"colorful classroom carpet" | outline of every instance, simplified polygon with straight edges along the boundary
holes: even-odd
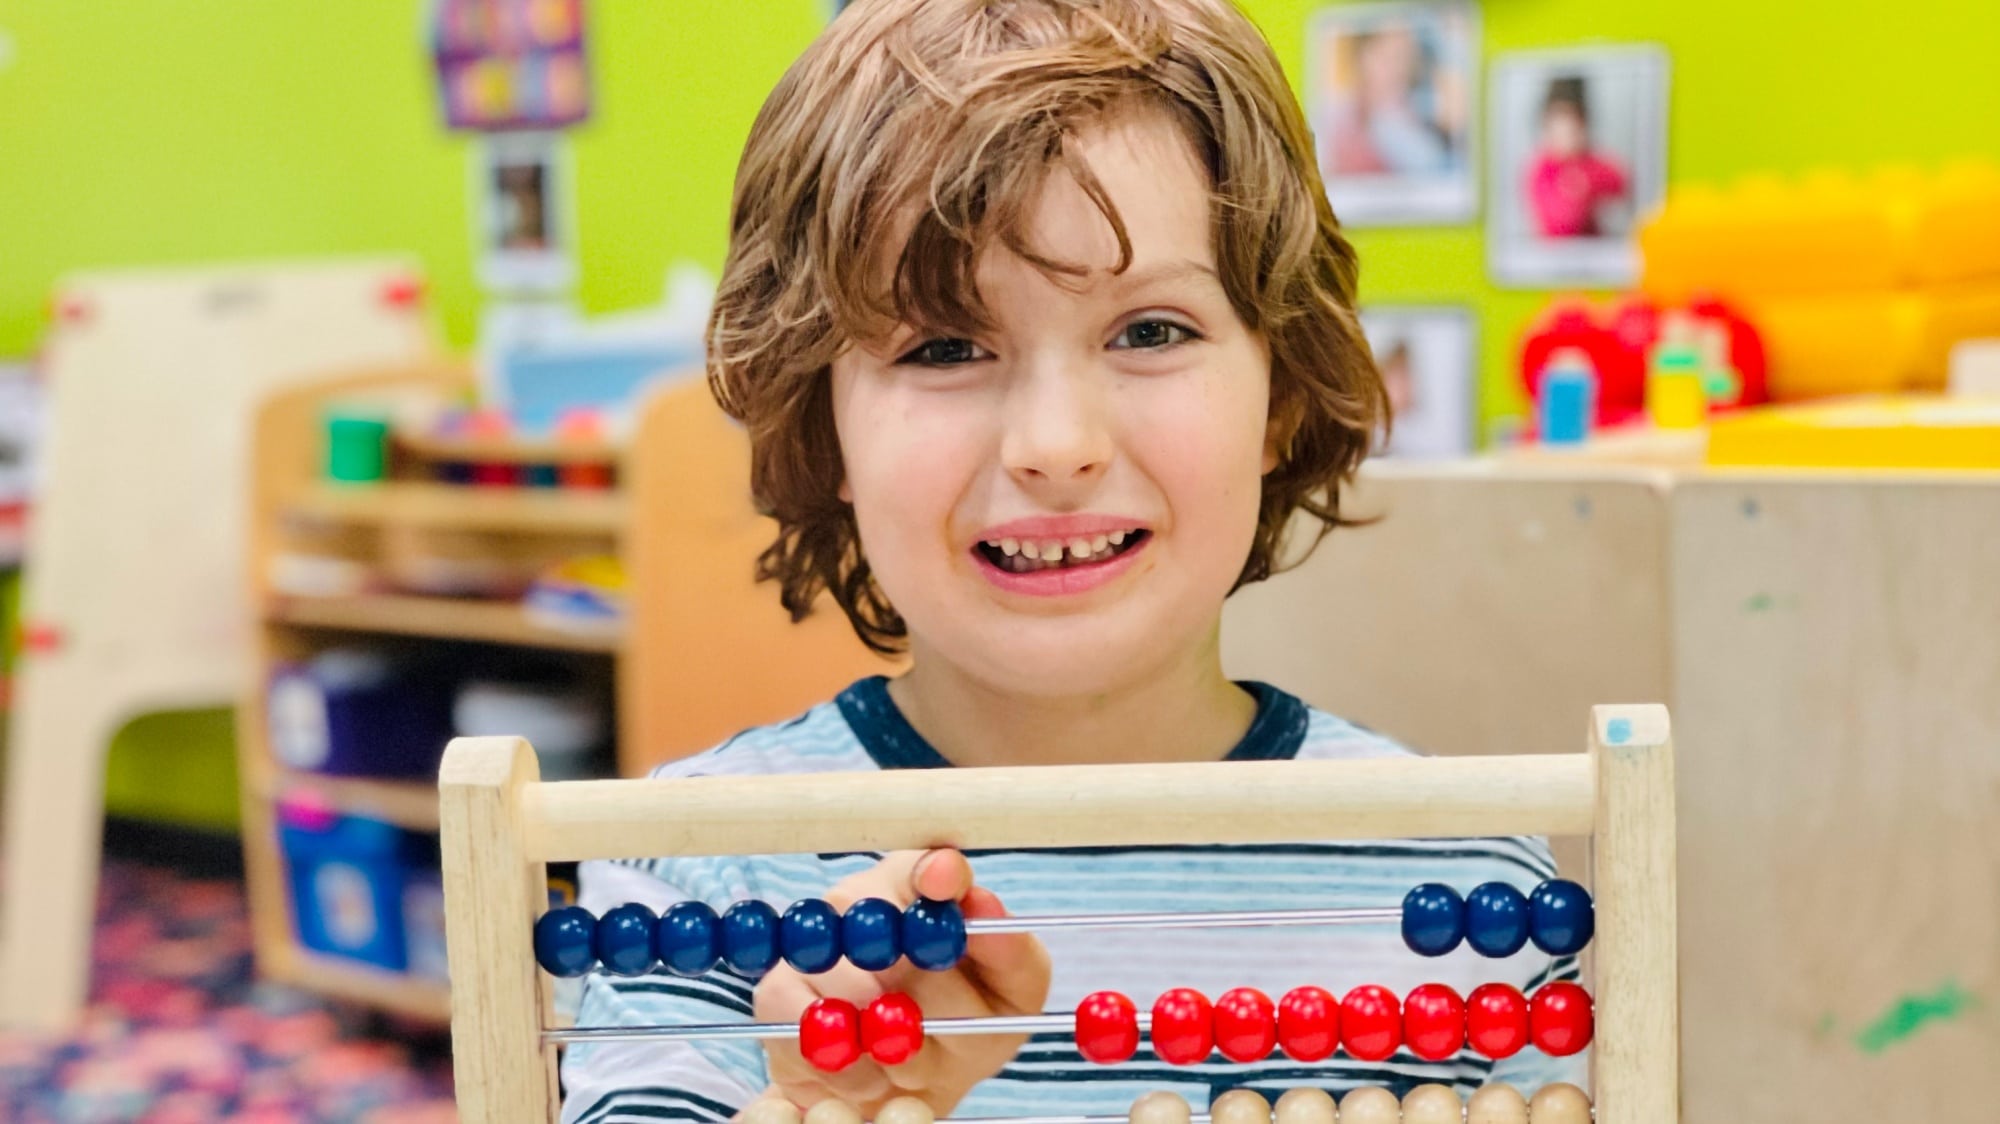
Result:
[[[210,1124],[227,1121],[249,1124],[443,1124],[454,1121],[446,1040],[435,1029],[398,1029],[373,1016],[254,979],[244,893],[240,879],[195,877],[159,867],[111,859],[101,881],[90,1008],[77,1032],[65,1039],[34,1038],[0,1032],[0,1120],[15,1124]]]

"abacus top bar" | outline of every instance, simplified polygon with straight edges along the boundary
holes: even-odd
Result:
[[[931,847],[1002,848],[1275,842],[1303,840],[1587,834],[1593,829],[1596,794],[1592,763],[1585,754],[1543,756],[1402,758],[1329,761],[1238,762],[1125,766],[1094,765],[538,784],[524,789],[519,812],[528,859],[547,862],[657,855],[735,855]],[[452,784],[450,757],[441,780]]]

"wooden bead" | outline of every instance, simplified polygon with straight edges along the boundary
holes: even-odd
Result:
[[[1461,1124],[1463,1113],[1462,1105],[1456,1092],[1449,1087],[1439,1084],[1425,1084],[1412,1089],[1404,1098],[1402,1104],[1402,1124]]]
[[[1351,1091],[1339,1101],[1339,1124],[1399,1124],[1401,1105],[1393,1093],[1382,1087],[1363,1087]]]
[[[836,1098],[830,1098],[816,1103],[805,1112],[803,1119],[804,1124],[863,1124],[860,1112],[853,1106]]]
[[[1236,1089],[1224,1093],[1211,1101],[1210,1112],[1212,1124],[1272,1124],[1271,1107],[1268,1101],[1256,1092],[1246,1089]]]
[[[936,1117],[935,1110],[926,1102],[913,1096],[900,1096],[889,1100],[878,1109],[874,1118],[874,1124],[934,1124]]]
[[[763,1097],[746,1106],[737,1119],[739,1124],[801,1124],[803,1114],[797,1105],[780,1097]]]
[[[1322,1089],[1307,1087],[1296,1087],[1282,1094],[1275,1105],[1275,1124],[1336,1124],[1336,1111],[1333,1098]]]
[[[1578,1087],[1570,1084],[1560,1083],[1541,1087],[1529,1101],[1529,1119],[1532,1124],[1591,1124],[1591,1103],[1587,1095]]]
[[[1129,1124],[1190,1124],[1192,1111],[1187,1101],[1178,1094],[1164,1091],[1156,1091],[1142,1095],[1134,1101],[1129,1112]]]
[[[1477,1089],[1468,1102],[1466,1124],[1528,1124],[1528,1103],[1517,1090],[1509,1085],[1495,1083]]]

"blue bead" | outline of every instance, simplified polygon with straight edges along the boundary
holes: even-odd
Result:
[[[588,911],[578,906],[567,906],[543,914],[535,924],[533,941],[536,960],[547,972],[560,977],[571,978],[586,975],[597,963],[592,941],[597,921]]]
[[[701,976],[714,968],[721,958],[719,920],[713,909],[702,901],[686,900],[675,904],[662,914],[654,931],[654,953],[670,973],[687,977]]]
[[[781,947],[784,960],[801,973],[814,974],[826,972],[838,964],[841,958],[841,917],[830,904],[821,899],[803,899],[788,907],[781,919]]]
[[[1539,885],[1530,897],[1530,933],[1536,946],[1553,955],[1568,955],[1581,951],[1594,935],[1594,905],[1588,892],[1574,881],[1552,880]]]
[[[848,961],[867,971],[884,971],[894,966],[901,956],[902,947],[900,937],[902,910],[892,902],[877,897],[854,902],[842,917],[842,941]]]
[[[1526,897],[1511,884],[1495,881],[1477,886],[1465,899],[1467,943],[1481,955],[1494,958],[1511,956],[1523,948],[1529,937],[1529,905]]]
[[[1442,956],[1454,950],[1465,937],[1465,902],[1453,888],[1439,883],[1426,883],[1410,891],[1403,902],[1402,937],[1411,951],[1426,957]]]
[[[723,962],[738,974],[751,979],[759,978],[776,965],[780,958],[779,931],[779,914],[769,905],[756,899],[734,903],[721,917],[721,944]]]
[[[607,911],[598,921],[593,940],[593,950],[606,971],[623,976],[637,976],[650,972],[655,962],[652,946],[656,916],[650,908],[640,903],[627,903]]]
[[[904,953],[912,963],[925,970],[942,971],[954,968],[966,953],[967,937],[962,911],[955,902],[940,902],[920,899],[904,910],[901,936]]]

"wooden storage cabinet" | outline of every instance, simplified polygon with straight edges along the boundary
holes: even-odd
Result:
[[[483,438],[453,441],[392,432],[388,475],[383,481],[349,485],[326,480],[326,413],[341,403],[455,400],[468,394],[473,374],[463,363],[438,361],[334,377],[274,397],[259,411],[254,438],[247,575],[255,627],[255,661],[239,713],[238,736],[245,856],[257,964],[267,978],[400,1015],[443,1023],[450,1015],[449,989],[440,980],[306,947],[297,928],[279,818],[280,801],[301,796],[333,815],[363,817],[419,835],[436,834],[439,805],[434,778],[392,779],[327,774],[287,767],[274,751],[267,689],[275,670],[335,647],[359,643],[405,654],[452,652],[455,645],[479,645],[481,650],[534,649],[612,693],[625,643],[623,626],[574,630],[537,620],[515,599],[425,595],[388,588],[339,589],[320,594],[282,589],[273,574],[293,552],[344,558],[379,571],[385,552],[432,537],[452,540],[453,550],[518,559],[524,571],[564,555],[618,553],[628,510],[619,484],[602,490],[440,482],[430,468],[451,460],[543,464],[564,459],[623,460],[610,443],[554,443]]]

